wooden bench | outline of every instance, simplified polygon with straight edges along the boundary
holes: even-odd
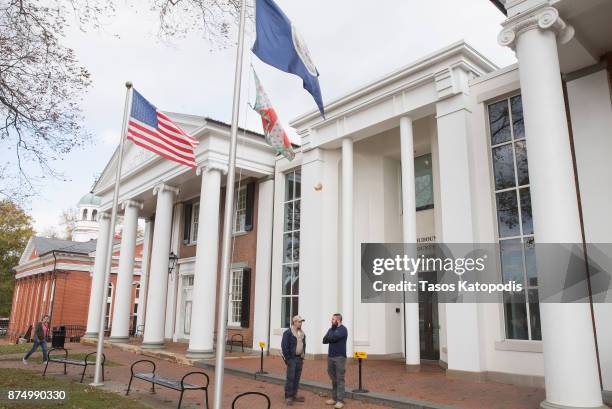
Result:
[[[156,366],[153,361],[144,359],[134,362],[131,366],[131,376],[126,393],[127,396],[130,391],[132,382],[134,378],[148,382],[152,384],[152,393],[155,393],[155,385],[157,385],[181,392],[178,404],[178,409],[180,409],[184,392],[187,390],[205,390],[205,399],[206,409],[209,409],[208,396],[209,377],[206,373],[198,371],[186,373],[180,380],[162,377],[156,374]],[[190,383],[186,383],[185,380],[189,376],[198,374],[204,376],[206,380],[205,385],[195,385]],[[152,367],[152,372],[134,372],[134,367],[141,363],[149,363]]]
[[[86,354],[83,359],[69,359],[68,354],[68,350],[59,347],[57,348],[52,348],[48,353],[48,357],[43,374],[45,376],[48,366],[52,362],[62,364],[64,365],[64,374],[67,375],[67,365],[82,366],[83,370],[81,376],[80,383],[83,383],[84,376],[88,366],[95,366],[96,361],[89,361],[89,357],[94,355],[98,352],[93,352]],[[52,356],[51,353],[57,350],[64,350],[64,357]],[[106,355],[102,354],[102,360],[101,364],[102,368],[102,380],[104,380],[104,374],[105,356]]]

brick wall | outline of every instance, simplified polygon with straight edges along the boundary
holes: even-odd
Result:
[[[250,287],[250,315],[248,328],[232,327],[228,328],[228,334],[231,335],[238,333],[243,335],[246,347],[252,346],[254,309],[255,302],[254,298],[255,290],[256,266],[256,253],[258,198],[258,192],[259,188],[257,183],[255,183],[253,218],[253,229],[243,234],[239,234],[234,236],[232,264],[242,263],[251,268]],[[225,200],[225,188],[221,188],[219,228],[219,245],[217,283],[217,300],[220,300],[219,290],[220,286],[221,262],[221,252],[222,234]],[[195,257],[196,250],[196,246],[185,244],[181,240],[181,245],[179,251],[179,258]],[[183,238],[184,222],[184,214],[181,215],[180,232],[180,237]],[[219,303],[218,301],[215,306],[215,316],[217,316]],[[186,203],[197,203],[200,198],[196,198]],[[193,311],[192,316],[197,318],[197,312]],[[177,306],[177,311],[180,311],[180,306]],[[250,182],[248,181],[243,181],[242,184]]]
[[[89,304],[91,285],[90,265],[94,262],[85,262],[67,258],[65,259],[58,259],[58,263],[67,264],[80,264],[83,270],[71,270],[67,271],[55,270],[55,292],[53,296],[53,280],[54,274],[50,272],[44,272],[16,280],[10,316],[11,318],[8,330],[10,341],[17,340],[15,334],[22,334],[26,332],[29,325],[34,325],[44,315],[51,314],[51,327],[63,325],[75,325],[86,326]],[[38,268],[49,265],[49,260],[41,260],[41,263],[29,269]],[[113,273],[110,280],[116,290],[117,274]],[[135,292],[133,288],[131,310],[133,310]],[[134,276],[133,282],[139,282],[140,276]],[[113,291],[113,310],[115,304],[114,299],[115,291]]]

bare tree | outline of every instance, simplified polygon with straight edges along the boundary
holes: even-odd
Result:
[[[79,216],[76,209],[71,208],[69,209],[64,209],[60,217],[60,225],[63,227],[66,240],[73,240],[73,233]]]
[[[54,238],[58,239],[62,237],[61,236],[57,229],[53,226],[48,226],[41,231],[37,233],[39,235],[43,237],[50,238]]]
[[[161,38],[181,37],[196,32],[201,33],[213,46],[226,46],[234,41],[230,37],[232,25],[238,24],[241,0],[151,0],[152,10],[158,13],[160,21],[159,34]],[[247,0],[249,17],[253,10],[250,0]]]
[[[36,163],[40,168],[42,177],[63,177],[55,171],[53,163],[74,149],[89,142],[91,135],[83,128],[82,113],[80,107],[84,93],[91,84],[90,74],[78,61],[74,51],[63,44],[67,29],[77,27],[83,30],[101,28],[103,20],[112,18],[117,0],[0,0],[0,149],[12,152],[13,165],[0,169],[0,195],[14,200],[14,187],[25,198],[35,193],[38,179],[27,165]],[[120,0],[134,7],[148,7],[159,16],[159,38],[181,37],[197,31],[218,46],[229,45],[231,27],[237,19],[241,0]]]

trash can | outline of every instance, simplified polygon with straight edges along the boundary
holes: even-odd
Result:
[[[52,333],[52,347],[55,348],[64,348],[66,335],[66,330],[65,326],[61,326],[59,327],[54,327]]]

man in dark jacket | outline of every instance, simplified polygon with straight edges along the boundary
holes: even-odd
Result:
[[[302,371],[306,347],[306,337],[301,328],[302,324],[305,320],[297,314],[292,320],[292,326],[284,332],[281,345],[283,358],[287,367],[287,372],[285,386],[285,398],[287,406],[291,406],[296,402],[304,402],[304,397],[297,395]]]
[[[331,327],[323,339],[323,344],[329,344],[328,353],[328,374],[332,382],[333,389],[331,399],[327,400],[325,404],[332,405],[337,409],[344,408],[345,378],[346,362],[347,358],[346,353],[346,346],[348,334],[347,328],[342,325],[342,315],[336,312],[331,319]]]
[[[40,346],[42,350],[43,356],[43,363],[46,363],[47,359],[47,348],[46,339],[48,332],[48,327],[49,317],[46,315],[42,317],[40,322],[36,323],[34,334],[33,345],[31,349],[25,356],[23,359],[23,363],[27,365],[27,360],[38,348]]]

